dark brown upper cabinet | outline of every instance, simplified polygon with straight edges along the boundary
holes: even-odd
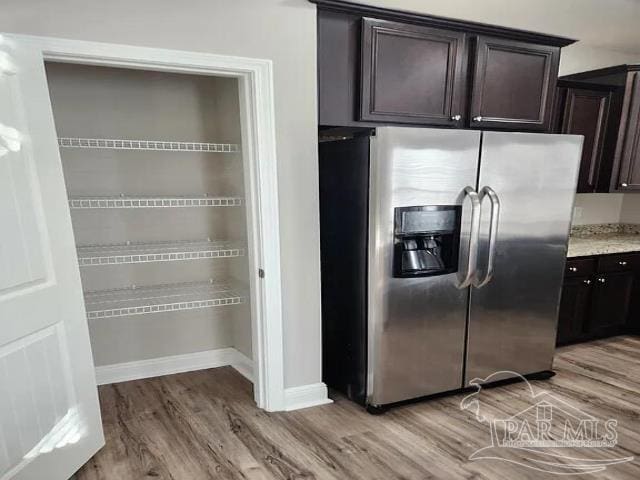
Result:
[[[368,18],[364,18],[362,24],[361,85],[360,119],[366,121],[445,125],[455,125],[463,121],[462,101],[463,97],[465,34],[458,32]]]
[[[582,168],[587,169],[593,167],[596,187],[587,191],[606,192],[640,192],[640,65],[621,65],[592,71],[573,74],[561,78],[559,82],[560,87],[582,88],[589,90],[593,87],[610,90],[608,120],[604,128],[602,153],[599,162],[585,165],[584,157]],[[590,120],[584,119],[583,128],[589,131],[599,130],[597,116],[592,115]],[[572,113],[567,109],[571,106],[566,102],[561,115],[564,119]],[[585,146],[588,139],[585,133]]]
[[[559,47],[532,44],[504,39],[479,36],[476,41],[473,83],[470,110],[470,126],[475,128],[479,127],[522,130],[548,130],[550,125],[553,96],[556,84],[560,51]]]
[[[623,107],[623,118],[621,121],[624,127],[619,132],[619,144],[620,148],[619,161],[620,166],[618,176],[617,188],[622,191],[640,191],[640,72],[634,72],[629,75],[627,89],[629,93],[626,97],[627,102]]]
[[[309,0],[318,5],[318,96],[319,124],[322,129],[372,127],[387,124],[403,124],[460,128],[492,128],[543,131],[548,129],[550,122],[550,107],[555,87],[560,48],[575,42],[566,38],[484,24],[386,9],[336,0]]]
[[[569,134],[583,135],[584,139],[581,163],[579,173],[577,189],[577,193],[591,193],[597,191],[598,179],[601,171],[604,142],[612,93],[610,90],[594,90],[582,88],[571,88],[561,87],[558,94],[563,100],[563,117],[561,121],[560,133]]]

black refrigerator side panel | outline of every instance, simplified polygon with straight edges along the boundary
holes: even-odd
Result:
[[[367,306],[369,167],[369,137],[361,137],[352,139],[319,143],[320,226],[321,230],[321,269],[323,336],[323,380],[328,386],[345,394],[352,400],[364,404],[366,396],[367,354]]]

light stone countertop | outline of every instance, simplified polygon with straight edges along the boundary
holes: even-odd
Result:
[[[573,227],[569,241],[567,257],[573,257],[599,255],[617,253],[640,252],[640,225],[632,224],[601,224],[599,225],[586,225]]]

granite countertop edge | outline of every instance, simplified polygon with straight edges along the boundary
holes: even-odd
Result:
[[[571,231],[571,235],[569,239],[567,258],[624,253],[640,252],[640,224],[626,224],[605,224],[574,226]]]

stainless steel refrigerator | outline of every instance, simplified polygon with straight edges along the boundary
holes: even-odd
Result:
[[[323,331],[323,378],[328,385],[373,410],[393,403],[462,389],[473,379],[495,381],[514,376],[538,374],[552,370],[559,300],[582,141],[580,136],[393,127],[377,128],[373,135],[320,143],[320,186]]]

